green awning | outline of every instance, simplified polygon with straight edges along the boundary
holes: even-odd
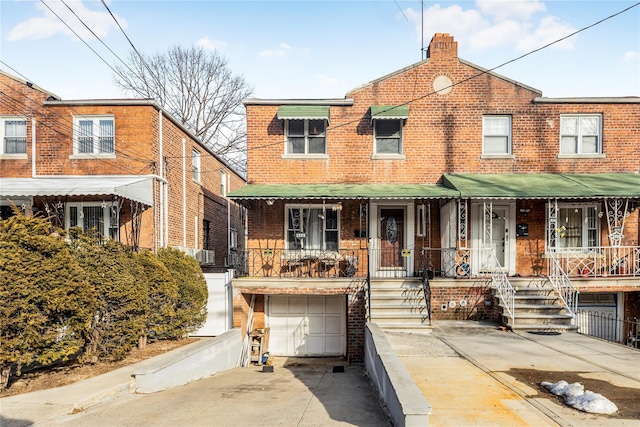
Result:
[[[409,115],[409,109],[407,105],[402,105],[400,106],[371,106],[371,119],[407,119]]]
[[[329,117],[330,107],[322,105],[283,105],[278,108],[277,117],[279,119],[302,120],[307,119],[325,119],[329,123]]]
[[[497,198],[501,199],[540,198],[591,198],[610,197],[633,198],[640,197],[640,174],[630,173],[610,173],[608,174],[444,174],[442,182],[445,187],[458,190],[462,198]]]
[[[419,184],[287,184],[249,184],[228,194],[231,199],[358,199],[440,199],[446,199],[458,197],[459,193],[455,190],[438,185]]]

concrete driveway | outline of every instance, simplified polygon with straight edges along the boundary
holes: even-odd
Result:
[[[275,358],[273,373],[262,372],[262,367],[254,366],[239,368],[179,387],[149,395],[126,395],[95,406],[77,414],[59,416],[34,425],[102,426],[282,426],[356,426],[387,427],[391,425],[384,412],[363,367],[347,366],[343,359],[317,359]]]

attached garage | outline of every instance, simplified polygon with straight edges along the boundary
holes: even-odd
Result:
[[[294,296],[272,295],[268,297],[266,323],[270,329],[269,350],[272,355],[281,356],[342,356],[346,354],[346,303],[344,295],[320,296]]]

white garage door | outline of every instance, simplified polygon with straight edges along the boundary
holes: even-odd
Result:
[[[345,301],[344,296],[270,296],[267,323],[270,328],[269,347],[269,353],[278,356],[341,356],[345,354],[346,333],[345,308]]]

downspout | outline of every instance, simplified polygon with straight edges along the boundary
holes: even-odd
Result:
[[[158,206],[158,210],[159,232],[158,239],[159,247],[164,247],[164,211],[165,207],[164,202],[164,185],[159,182],[158,193],[159,201]],[[163,146],[163,138],[162,125],[163,117],[162,110],[158,110],[159,130],[159,159],[158,163],[159,167],[159,174],[161,178],[164,178]]]
[[[32,178],[35,178],[37,176],[36,165],[36,122],[35,118],[32,117],[31,121],[32,135],[32,157],[31,161],[32,165]]]
[[[183,137],[182,142],[182,157],[183,163],[182,167],[183,171],[183,244],[182,246],[186,248],[187,246],[187,239],[186,235],[187,231],[187,223],[186,225],[187,217],[186,210],[187,206],[186,187],[186,141]]]
[[[227,241],[227,259],[228,261],[230,256],[231,250],[231,225],[230,204],[230,200],[227,196],[228,190],[228,184],[230,181],[230,175],[225,173],[225,178],[227,182],[225,182],[225,193],[224,197],[226,198],[227,202],[227,234],[228,232]]]

